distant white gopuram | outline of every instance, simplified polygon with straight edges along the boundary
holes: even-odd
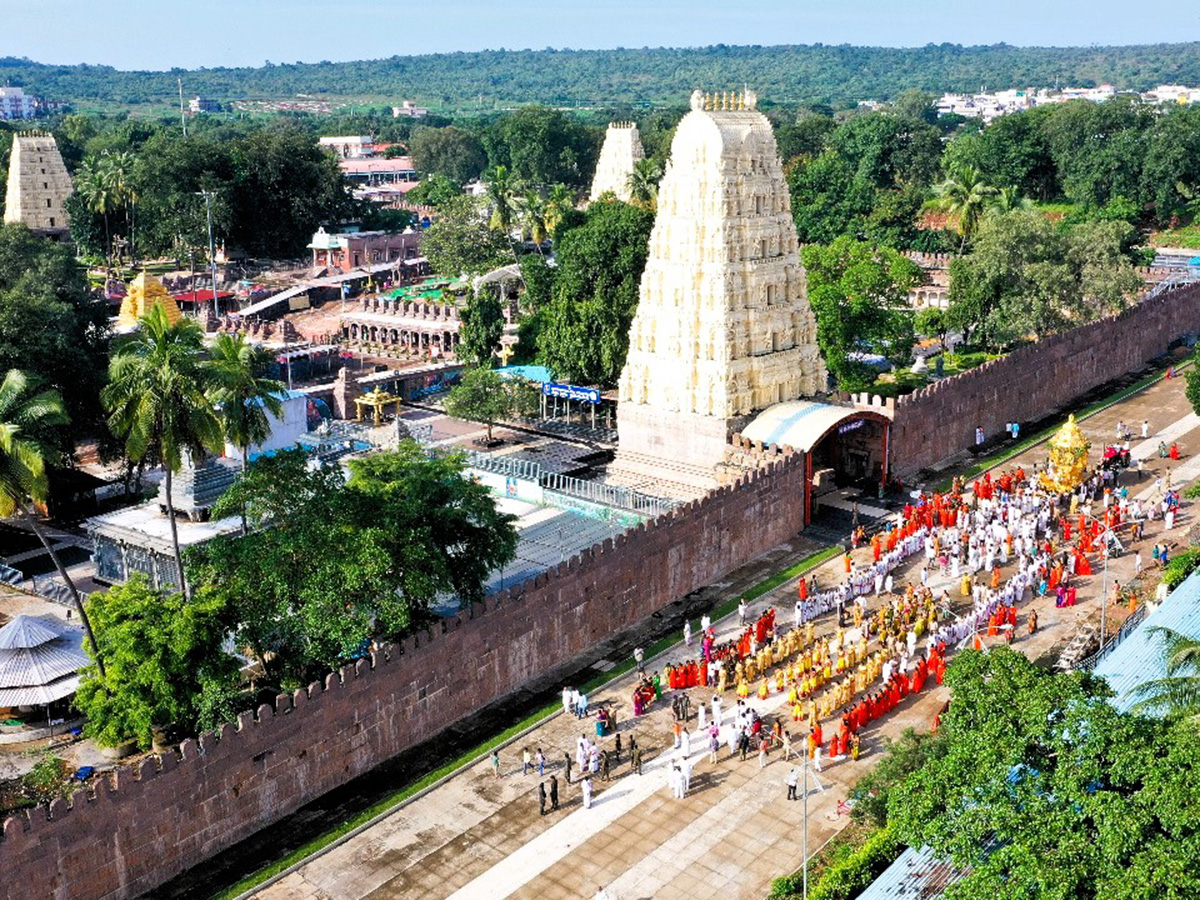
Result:
[[[590,202],[594,202],[605,193],[612,193],[620,200],[628,202],[631,196],[630,179],[636,162],[645,158],[638,129],[633,122],[614,122],[609,124],[599,158],[589,197]]]
[[[673,139],[669,163],[659,188],[658,207],[625,367],[620,378],[618,417],[620,454],[646,454],[698,466],[715,466],[723,460],[729,436],[753,413],[779,402],[825,393],[827,373],[816,342],[816,322],[808,301],[788,192],[771,125],[757,109],[753,92],[709,94],[696,91]]]

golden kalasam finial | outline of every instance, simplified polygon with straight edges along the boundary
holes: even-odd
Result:
[[[729,110],[729,91],[722,91],[722,110]]]

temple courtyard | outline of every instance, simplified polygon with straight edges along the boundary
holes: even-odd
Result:
[[[632,715],[633,674],[617,679],[591,697],[591,707],[615,710],[625,746],[634,735],[646,754],[642,775],[631,774],[627,751],[607,783],[596,776],[592,807],[584,810],[578,784],[563,784],[563,760],[582,732],[594,736],[594,717],[581,721],[561,712],[502,748],[499,778],[488,759],[480,760],[259,891],[255,896],[272,900],[350,900],[354,898],[590,898],[603,886],[614,900],[645,898],[762,898],[773,878],[798,870],[803,860],[803,803],[786,800],[789,764],[776,752],[762,769],[754,752],[743,761],[722,745],[717,763],[711,764],[705,739],[692,740],[693,778],[684,799],[673,798],[666,772],[679,751],[673,750],[670,691],[640,719]],[[1155,493],[1155,479],[1170,470],[1172,485],[1183,487],[1200,475],[1200,420],[1184,398],[1182,378],[1160,381],[1081,422],[1095,462],[1103,445],[1115,441],[1119,421],[1134,431],[1132,455],[1146,466],[1141,481],[1133,469],[1123,475],[1131,496],[1149,500]],[[850,821],[845,802],[852,785],[878,761],[884,742],[908,728],[928,730],[949,693],[929,680],[925,690],[864,729],[861,759],[826,762],[808,796],[808,850],[813,854]],[[1081,583],[1078,607],[1056,609],[1052,594],[1020,605],[1015,647],[1050,666],[1084,619],[1098,617],[1104,576],[1100,568]],[[1194,522],[1187,501],[1171,532],[1164,535],[1162,520],[1149,523],[1143,540],[1110,564],[1108,577],[1127,585],[1134,577],[1134,552],[1141,551],[1144,585],[1157,583],[1149,547],[1157,541],[1179,542]],[[559,776],[561,809],[539,816],[536,773],[522,775],[521,751],[540,747],[550,761],[544,777]],[[747,620],[774,605],[781,628],[791,627],[797,582],[792,579],[753,603]],[[736,595],[754,581],[743,569],[712,588],[714,603]],[[690,651],[680,643],[644,665],[649,672],[698,655],[695,638]],[[843,581],[843,561],[838,557],[815,570],[818,583],[827,586]],[[765,716],[786,715],[786,694],[773,693],[766,701],[749,700]],[[1046,457],[1041,444],[1002,466],[1022,465],[1029,471]],[[947,576],[929,582],[936,595],[949,588],[958,613],[967,606]],[[720,641],[742,631],[736,614],[714,623]],[[919,553],[897,570],[897,591],[917,573]],[[1159,459],[1159,441],[1179,444],[1180,461]],[[835,631],[835,616],[830,612],[816,619],[818,637]],[[778,559],[793,559],[801,541],[769,551]],[[797,748],[808,728],[785,717]],[[692,707],[712,699],[712,690],[691,690]],[[1041,626],[1033,636],[1026,634],[1029,611],[1036,610]],[[728,690],[723,698],[727,721],[736,696]],[[1110,628],[1125,614],[1109,605]],[[1141,421],[1149,420],[1149,439],[1140,440]],[[857,561],[869,560],[869,547],[854,551]],[[878,609],[880,598],[869,597],[869,610]],[[612,749],[611,735],[600,746]]]

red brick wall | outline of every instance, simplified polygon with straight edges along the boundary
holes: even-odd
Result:
[[[409,747],[430,738],[460,718],[519,687],[534,674],[550,672],[584,650],[793,536],[803,525],[804,458],[798,454],[680,510],[597,547],[510,592],[503,592],[447,624],[446,632],[407,640],[403,646],[328,676],[325,682],[277,699],[218,734],[183,743],[180,752],[126,767],[75,798],[5,820],[0,855],[3,897],[105,900],[139,895]]]
[[[974,446],[974,429],[981,424],[989,438],[1001,432],[1008,420],[1034,421],[1059,410],[1066,410],[1073,400],[1104,383],[1137,368],[1166,351],[1170,343],[1189,331],[1200,331],[1200,285],[1192,285],[1139,304],[1122,313],[1058,334],[960,375],[946,379],[897,400],[892,435],[893,471],[911,473]]]

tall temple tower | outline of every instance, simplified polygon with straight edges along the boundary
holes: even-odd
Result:
[[[631,327],[628,358],[620,379],[618,417],[620,456],[645,455],[701,467],[713,467],[723,461],[728,438],[755,412],[780,402],[825,392],[827,373],[816,342],[816,322],[808,301],[788,192],[771,125],[757,109],[755,94],[704,94],[697,90],[672,142],[670,162],[659,187],[658,210],[640,290],[639,305]]]
[[[23,132],[14,137],[11,153],[5,203],[4,222],[9,223],[23,223],[33,230],[56,239],[65,238],[69,232],[69,218],[63,205],[74,188],[53,136],[43,132]]]
[[[635,124],[631,122],[614,122],[609,124],[599,158],[589,197],[590,201],[594,202],[605,193],[611,192],[620,200],[628,202],[631,194],[629,180],[636,162],[645,158],[639,132]]]

